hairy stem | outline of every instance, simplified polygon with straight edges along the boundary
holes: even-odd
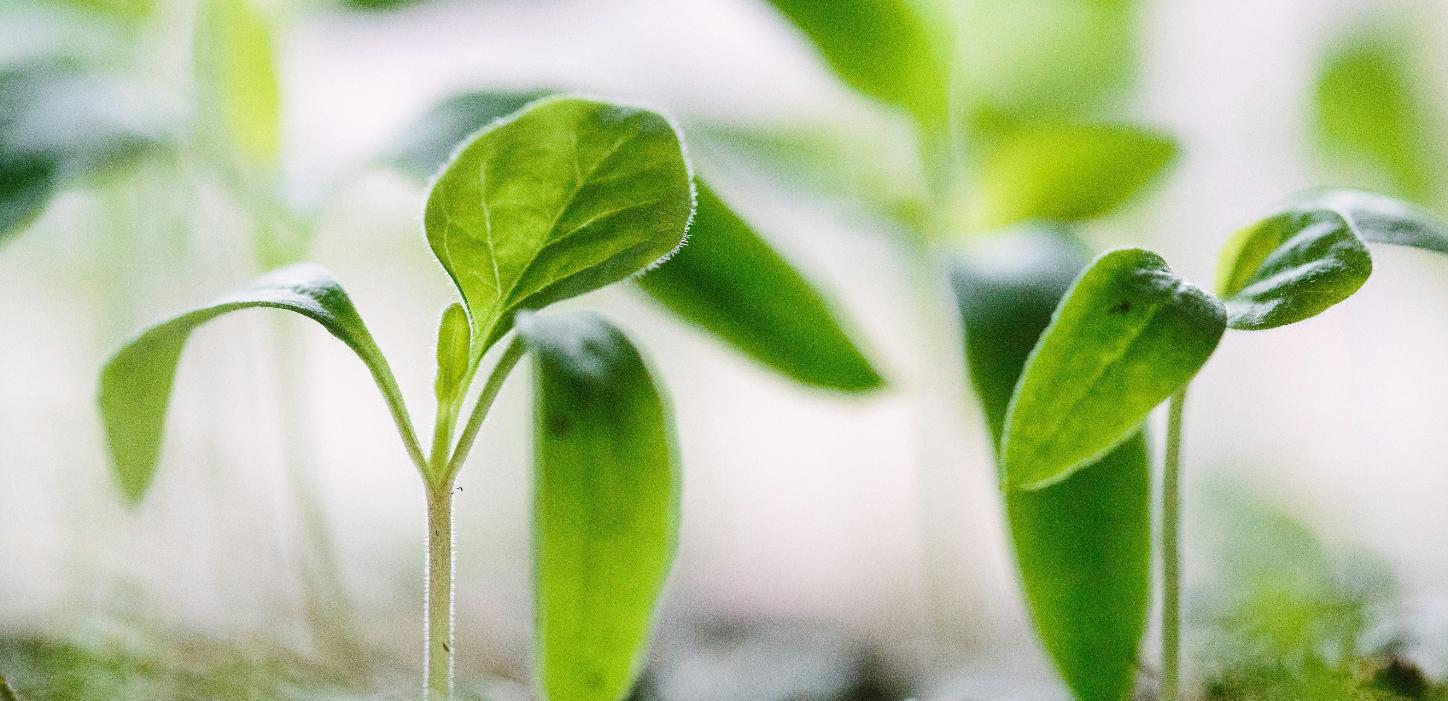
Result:
[[[426,501],[428,521],[424,632],[424,691],[426,701],[447,701],[452,697],[454,662],[454,559],[453,490],[451,479],[442,483],[426,486]]]
[[[1180,540],[1181,523],[1180,500],[1180,479],[1184,405],[1187,389],[1183,388],[1170,398],[1169,404],[1166,449],[1162,482],[1162,576],[1163,580],[1162,623],[1162,670],[1160,700],[1165,701],[1177,701],[1180,697],[1181,675],[1180,597],[1181,575]]]

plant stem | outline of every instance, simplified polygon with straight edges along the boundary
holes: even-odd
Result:
[[[454,577],[454,555],[453,494],[452,479],[426,487],[428,524],[424,632],[424,689],[426,701],[446,701],[451,699],[453,687],[454,607],[453,583]]]
[[[1184,406],[1187,390],[1185,386],[1171,397],[1169,404],[1166,449],[1162,482],[1162,565],[1163,588],[1162,617],[1162,668],[1160,701],[1177,701],[1180,697],[1181,674],[1180,667],[1180,593],[1181,581],[1180,536],[1181,527],[1180,496],[1180,477]]]

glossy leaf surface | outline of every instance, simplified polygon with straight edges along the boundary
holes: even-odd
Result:
[[[1119,249],[1100,256],[1073,284],[1030,357],[1010,404],[1002,446],[1003,479],[1008,489],[1038,489],[1059,482],[1102,457],[1134,433],[1153,408],[1190,380],[1212,354],[1226,327],[1226,314],[1220,301],[1176,276],[1156,253],[1140,249]]]
[[[128,500],[138,502],[151,484],[162,445],[166,413],[181,352],[193,332],[208,321],[231,312],[256,308],[276,308],[298,313],[317,322],[354,351],[370,371],[389,404],[413,459],[420,459],[397,385],[385,360],[342,287],[328,271],[312,264],[298,264],[274,271],[238,291],[153,326],[126,342],[106,363],[100,376],[99,403],[116,478]]]
[[[203,0],[198,4],[194,53],[198,110],[204,133],[222,153],[247,169],[268,169],[274,167],[280,155],[281,141],[280,107],[281,101],[271,26],[259,8],[249,0]]]
[[[947,108],[948,76],[938,42],[921,10],[906,0],[770,0],[771,4],[795,25],[812,43],[825,61],[844,83],[864,94],[888,104],[906,109],[926,124],[940,124]]]
[[[1435,213],[1401,200],[1377,194],[1355,190],[1334,189],[1313,191],[1305,194],[1302,199],[1314,206],[1329,208],[1340,213],[1351,222],[1354,230],[1364,241],[1410,247],[1448,254],[1448,222]]]
[[[1124,699],[1133,686],[1138,649],[1144,633],[1150,593],[1150,463],[1144,436],[1138,432],[1093,465],[1054,485],[1034,491],[1005,493],[1006,511],[1018,570],[1036,631],[1060,673],[1078,699]],[[965,333],[967,369],[996,446],[1002,438],[1009,399],[1028,357],[1068,287],[1087,262],[1085,251],[1062,232],[1029,229],[989,240],[990,251],[976,251],[955,269],[954,284]]]
[[[691,177],[676,129],[664,117],[646,110],[566,97],[545,99],[481,132],[456,153],[434,184],[427,201],[423,222],[432,250],[457,285],[471,316],[475,359],[510,328],[515,310],[533,309],[622,280],[669,256],[683,241],[693,206]]]
[[[1177,150],[1174,141],[1159,133],[1127,126],[1076,124],[1031,126],[1012,131],[989,149],[979,165],[978,184],[970,211],[978,228],[993,229],[1027,220],[1078,221],[1107,214],[1131,200],[1159,178],[1173,160]]]
[[[534,358],[536,399],[534,517],[537,670],[543,695],[549,701],[618,701],[627,695],[639,671],[652,625],[654,608],[671,567],[677,538],[680,479],[667,406],[641,357],[625,336],[597,315],[580,313],[555,316],[521,315],[518,327]]]
[[[823,297],[709,188],[700,183],[697,208],[688,243],[668,263],[640,277],[640,284],[647,293],[679,316],[701,326],[763,364],[802,383],[853,393],[878,388],[884,381],[848,335]]]

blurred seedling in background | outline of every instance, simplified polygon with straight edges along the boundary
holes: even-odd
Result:
[[[539,692],[545,699],[616,701],[627,693],[639,667],[655,604],[672,561],[677,530],[679,474],[667,405],[641,357],[624,335],[599,316],[584,313],[550,316],[533,313],[549,304],[623,280],[665,259],[682,244],[694,203],[689,167],[673,123],[648,110],[567,97],[542,100],[475,135],[452,158],[430,188],[424,218],[427,240],[462,297],[443,312],[437,337],[436,414],[430,450],[424,451],[390,367],[342,287],[326,270],[308,263],[284,267],[227,296],[151,327],[129,341],[108,362],[101,373],[99,401],[117,478],[128,500],[138,503],[152,483],[162,443],[167,404],[180,353],[194,329],[229,312],[258,308],[291,310],[318,323],[357,354],[382,392],[405,448],[425,487],[428,535],[424,643],[424,685],[429,699],[447,699],[453,691],[453,484],[505,379],[525,353],[533,357],[535,402],[534,577]],[[464,410],[476,384],[470,412]]]
[[[1072,480],[1074,475],[1104,471],[1100,461],[1134,439],[1151,410],[1170,397],[1162,487],[1162,648],[1161,699],[1180,699],[1180,472],[1184,406],[1188,383],[1210,357],[1226,329],[1265,331],[1313,317],[1355,293],[1373,271],[1368,243],[1386,243],[1448,253],[1448,226],[1422,209],[1394,199],[1358,191],[1322,190],[1302,194],[1280,211],[1237,232],[1224,246],[1214,295],[1177,277],[1158,254],[1142,249],[1118,249],[1100,256],[1072,283],[1024,365],[1005,414],[1001,450],[1002,482],[1010,492],[1029,494]],[[1124,679],[1115,699],[1130,690]]]

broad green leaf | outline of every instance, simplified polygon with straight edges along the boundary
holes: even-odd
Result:
[[[291,311],[312,319],[352,349],[365,364],[387,400],[410,455],[421,465],[421,456],[398,388],[388,365],[342,287],[328,271],[313,264],[298,264],[274,271],[242,289],[153,326],[126,342],[106,363],[100,375],[99,403],[115,475],[125,495],[132,503],[139,502],[152,482],[162,444],[165,419],[179,357],[192,332],[208,321],[230,312],[255,308],[273,308]]]
[[[449,160],[456,148],[471,135],[494,121],[515,113],[530,103],[554,92],[547,90],[476,90],[455,95],[435,105],[409,126],[402,136],[390,149],[385,159],[415,177],[431,177]]]
[[[69,181],[119,169],[161,142],[160,118],[149,109],[147,96],[119,78],[82,73],[59,61],[40,60],[0,69],[0,240],[23,227],[42,211],[52,196]]]
[[[691,177],[678,132],[666,118],[647,110],[567,97],[541,99],[509,119],[493,123],[460,149],[435,182],[426,204],[424,224],[432,250],[459,288],[473,325],[474,361],[511,327],[516,310],[533,309],[622,280],[660,261],[682,244],[693,206]]]
[[[667,406],[641,357],[625,336],[597,315],[582,313],[554,316],[520,315],[518,327],[534,357],[536,398],[534,524],[537,672],[547,701],[618,701],[626,696],[639,671],[652,626],[654,608],[665,583],[675,551],[679,514],[680,476]]]
[[[1415,70],[1409,34],[1376,30],[1338,45],[1326,59],[1315,89],[1314,126],[1319,144],[1327,155],[1344,164],[1365,170],[1368,176],[1381,180],[1393,193],[1421,202],[1432,202],[1442,191],[1443,181],[1440,172],[1444,158],[1442,120],[1422,91],[1420,71]]]
[[[982,229],[995,229],[1028,220],[1044,220],[1073,222],[1108,214],[1141,193],[1161,176],[1178,152],[1174,142],[1166,135],[1134,127],[1098,124],[1035,125],[1013,130],[990,148],[978,164],[976,189],[969,209],[974,225]]]
[[[1368,243],[1380,243],[1411,247],[1448,254],[1448,222],[1438,215],[1415,205],[1391,197],[1355,190],[1333,189],[1309,192],[1302,197],[1303,201],[1340,212],[1350,222],[1358,236]]]
[[[642,289],[673,312],[709,331],[765,365],[803,383],[855,393],[882,387],[883,380],[845,331],[827,301],[709,188],[699,183],[697,208],[688,244],[666,264],[640,277]]]
[[[276,167],[280,154],[281,133],[280,118],[280,94],[271,28],[266,17],[250,0],[201,0],[197,12],[194,53],[197,105],[203,132],[226,157],[235,159],[235,165],[251,170],[270,170]]]
[[[843,82],[865,95],[908,111],[924,124],[936,126],[943,123],[948,104],[949,78],[944,48],[922,11],[906,0],[769,0],[771,4],[795,25],[813,44],[824,60]]]
[[[1226,313],[1220,301],[1173,274],[1159,255],[1144,249],[1120,249],[1101,255],[1071,287],[1031,355],[1010,404],[1001,451],[1005,485],[1010,489],[1037,489],[1055,484],[1101,458],[1135,432],[1151,410],[1188,382],[1211,355],[1226,328]]]
[[[1136,30],[1137,0],[952,0],[959,10],[961,92],[970,103],[973,121],[1079,119],[1100,113],[1110,100],[1124,92],[1134,78],[1138,38]]]
[[[1218,270],[1218,291],[1227,305],[1230,326],[1237,329],[1256,330],[1273,328],[1307,319],[1346,299],[1359,289],[1372,272],[1372,260],[1364,241],[1354,230],[1353,220],[1341,210],[1306,201],[1240,230],[1224,246]]]
[[[1150,462],[1143,434],[1137,433],[1088,468],[1050,487],[1028,492],[1007,492],[1005,501],[1014,554],[1033,621],[1042,642],[1077,699],[1122,699],[1132,689],[1138,651],[1144,632],[1150,593]],[[964,330],[968,371],[997,447],[1002,437],[1010,396],[1031,351],[1073,279],[1087,263],[1085,252],[1062,231],[1028,230],[988,239],[989,251],[976,251],[955,269],[954,282]]]

